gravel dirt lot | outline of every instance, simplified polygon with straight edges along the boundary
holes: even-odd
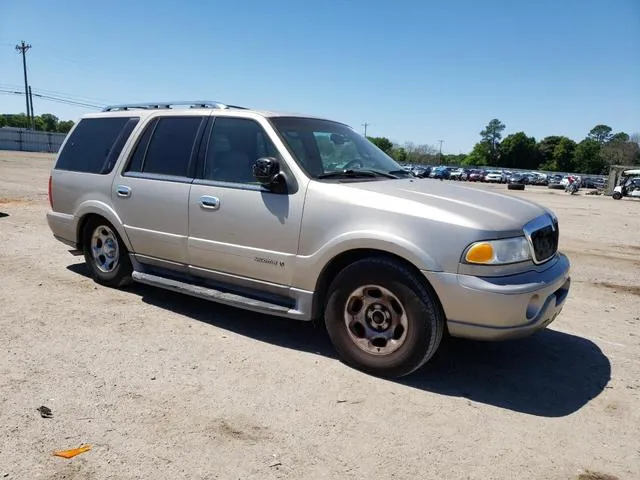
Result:
[[[624,479],[640,479],[640,202],[533,188],[511,193],[552,207],[560,219],[561,245],[573,264],[573,285],[564,311],[548,329],[528,339],[494,344],[452,340],[425,369],[401,381],[381,380],[350,369],[336,359],[323,327],[253,314],[143,286],[121,291],[100,287],[88,278],[81,257],[71,256],[51,235],[45,220],[50,155],[0,152],[0,461],[0,479],[392,479],[576,479],[587,470]],[[54,450],[74,448],[86,443],[93,449],[69,460],[51,455]],[[43,418],[37,410],[42,404],[52,409],[53,418]],[[475,185],[479,187],[507,192],[505,185]]]

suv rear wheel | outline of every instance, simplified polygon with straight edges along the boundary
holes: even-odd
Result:
[[[88,221],[85,227],[83,238],[83,251],[86,263],[95,281],[103,285],[111,287],[119,287],[129,284],[131,280],[132,266],[129,258],[127,249],[114,227],[103,218],[95,218]]]
[[[398,262],[383,258],[371,258],[358,261],[350,265],[338,274],[329,288],[325,310],[325,323],[330,337],[342,361],[355,368],[376,375],[386,377],[400,377],[411,373],[421,367],[435,354],[443,335],[445,320],[434,294],[413,272]]]

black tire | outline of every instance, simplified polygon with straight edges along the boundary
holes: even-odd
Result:
[[[620,200],[622,198],[622,194],[619,192],[613,192],[612,197],[612,198],[616,200]]]
[[[328,333],[341,361],[354,368],[381,377],[396,378],[410,374],[425,364],[436,352],[441,342],[445,326],[445,319],[434,291],[409,269],[396,261],[384,258],[368,258],[353,263],[339,273],[329,287],[325,309],[325,323]],[[401,310],[405,313],[407,324],[403,341],[396,350],[384,355],[376,355],[362,350],[354,341],[345,320],[345,310],[351,293],[365,285],[373,285],[388,290],[399,300]]]
[[[507,185],[508,190],[523,190],[525,189],[525,185],[523,184],[516,184],[512,183]]]
[[[116,288],[122,287],[131,284],[132,281],[131,276],[133,269],[128,253],[127,249],[118,233],[111,223],[101,217],[94,217],[87,222],[83,231],[83,251],[86,264],[93,279],[98,283],[105,286]],[[94,232],[102,228],[104,232],[109,231],[117,241],[117,260],[112,268],[108,271],[104,271],[99,268],[98,263],[92,252],[92,240]]]

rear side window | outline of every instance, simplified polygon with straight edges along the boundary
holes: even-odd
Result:
[[[189,176],[189,168],[195,141],[204,117],[196,116],[189,116],[185,117],[165,117],[154,120],[146,128],[133,154],[126,170],[130,172],[137,172],[184,177]]]
[[[133,172],[141,172],[143,162],[149,143],[149,141],[157,123],[157,119],[153,119],[146,127],[137,144],[126,169],[126,171]]]
[[[139,117],[106,117],[104,118],[86,118],[81,120],[70,135],[58,158],[55,169],[100,174],[108,174],[113,168],[126,142],[138,121]]]

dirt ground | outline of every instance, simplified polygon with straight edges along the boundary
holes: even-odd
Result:
[[[640,202],[530,188],[513,194],[550,206],[560,218],[561,246],[573,264],[573,286],[563,313],[547,330],[527,339],[502,343],[450,342],[426,368],[401,381],[380,380],[346,367],[336,359],[324,330],[311,324],[266,317],[143,286],[121,291],[100,287],[88,278],[81,257],[70,256],[65,246],[52,238],[45,219],[50,155],[1,152],[0,163],[0,479],[365,479],[575,479],[587,471],[628,479],[640,479]],[[88,443],[93,449],[69,460],[51,454]],[[37,410],[42,404],[52,409],[53,418],[42,418]],[[504,186],[476,185],[480,188],[507,191]]]

